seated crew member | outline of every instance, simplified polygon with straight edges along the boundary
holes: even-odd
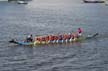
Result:
[[[26,41],[27,42],[33,42],[33,38],[32,34],[31,34],[27,36]]]
[[[74,42],[75,41],[76,41],[78,37],[79,37],[77,33],[73,33],[73,38],[72,36]]]
[[[54,39],[54,36],[53,35],[49,35],[49,39],[48,43],[52,43]]]
[[[58,36],[58,40],[62,40],[63,39],[61,34],[59,35]]]
[[[71,33],[68,33],[68,35],[67,39],[70,40],[71,38]]]
[[[74,39],[74,34],[72,32],[71,37],[69,40],[71,43]]]
[[[49,40],[49,36],[45,36],[45,41],[48,42]]]
[[[66,40],[67,38],[67,34],[65,34],[67,33],[63,34],[63,40]]]
[[[41,38],[39,37],[35,37],[35,42],[40,43],[41,42]]]

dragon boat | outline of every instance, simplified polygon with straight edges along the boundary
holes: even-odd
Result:
[[[51,44],[55,44],[68,43],[79,42],[85,40],[91,39],[96,37],[96,36],[100,34],[96,33],[95,34],[84,37],[85,36],[78,37],[80,38],[72,39],[60,40],[46,41],[36,41],[30,42],[18,41],[14,39],[10,40],[9,43],[17,44],[18,45],[22,45],[33,46],[38,45]]]

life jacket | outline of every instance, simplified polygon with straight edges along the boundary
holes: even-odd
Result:
[[[49,36],[45,36],[45,41],[49,41]]]
[[[60,34],[58,37],[58,40],[62,40],[63,38],[62,34],[61,36]]]
[[[71,34],[68,34],[67,39],[71,39]]]
[[[40,41],[41,40],[40,37],[36,37],[35,40],[36,41]]]
[[[54,40],[58,40],[58,36],[56,34],[54,37]]]
[[[41,41],[45,41],[45,36],[42,36],[41,39]]]
[[[54,36],[53,35],[49,35],[49,40],[52,41],[54,40]]]
[[[66,40],[68,36],[66,35],[68,34],[64,34],[63,36],[63,40]]]
[[[38,38],[39,41],[42,41],[42,37],[40,35]]]

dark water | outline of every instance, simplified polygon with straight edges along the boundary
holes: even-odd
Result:
[[[27,5],[20,5],[12,3],[0,2],[0,53],[0,71],[108,71],[108,45],[107,47],[108,41],[108,7],[103,4],[85,4],[81,2],[71,3],[70,2],[55,4],[57,3],[51,4],[43,3],[39,3],[39,4],[34,1],[35,2],[31,2]],[[99,31],[100,35],[95,39],[89,40],[83,42],[68,44],[67,44],[45,45],[32,47],[26,46],[18,46],[10,44],[7,42],[12,38],[16,38],[20,40],[25,38],[28,34],[32,33],[34,36],[37,35],[49,34],[62,33],[68,33],[76,30],[79,27],[83,28],[84,33],[85,35],[92,34]]]

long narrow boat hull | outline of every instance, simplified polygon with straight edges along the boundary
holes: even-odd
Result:
[[[78,42],[82,40],[84,40],[84,38],[77,38],[79,39],[71,40],[60,40],[48,41],[42,41],[40,42],[41,41],[28,42],[18,41],[12,40],[8,42],[13,43],[19,45],[25,45],[29,46],[32,45],[30,46],[40,45],[51,44],[55,44],[68,43]]]
[[[23,45],[27,46],[25,45],[30,46],[40,45],[49,44],[55,44],[68,43],[79,42],[84,40],[91,39],[97,36],[98,34],[97,32],[96,34],[86,37],[80,37],[76,39],[72,40],[68,39],[70,40],[61,40],[47,41],[40,41],[42,42],[38,41],[30,42],[16,41],[13,39],[10,41],[8,42],[13,43],[19,45]]]

